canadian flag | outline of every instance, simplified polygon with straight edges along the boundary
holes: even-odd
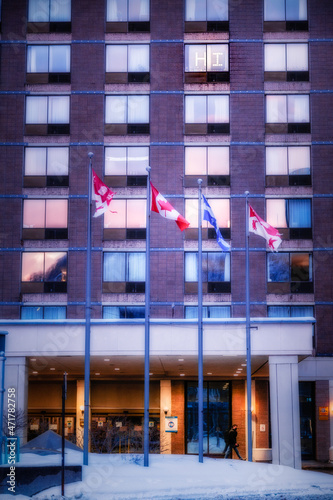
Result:
[[[280,234],[277,229],[276,229],[259,217],[257,213],[253,209],[249,204],[249,211],[250,209],[249,218],[249,231],[254,233],[266,239],[268,245],[271,250],[277,250],[280,245],[282,241]]]
[[[107,211],[114,195],[110,188],[106,186],[96,174],[92,168],[93,186],[92,194],[92,198],[96,203],[96,209],[94,217],[98,217]]]
[[[186,228],[191,224],[187,220],[176,211],[172,206],[159,192],[153,185],[150,181],[151,189],[151,211],[157,212],[163,217],[172,220],[174,220],[182,232]]]

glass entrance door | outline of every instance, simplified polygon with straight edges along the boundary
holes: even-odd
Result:
[[[300,422],[301,444],[301,453],[302,459],[315,459],[314,447],[315,413],[315,407],[314,382],[300,382],[299,385],[300,411]]]
[[[203,450],[205,455],[218,455],[222,454],[225,444],[223,436],[225,431],[230,428],[230,417],[231,413],[230,400],[230,386],[229,382],[220,381],[222,382],[208,382],[204,383],[204,388],[203,441]],[[187,382],[187,389],[186,414],[186,449],[188,454],[198,454],[199,450],[198,437],[198,387],[197,382]]]

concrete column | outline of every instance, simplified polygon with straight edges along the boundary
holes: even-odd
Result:
[[[160,454],[171,454],[171,433],[165,431],[165,416],[171,416],[171,380],[161,380],[160,383]]]
[[[329,410],[330,430],[329,451],[329,461],[333,463],[333,380],[329,380]]]
[[[15,431],[15,435],[19,436],[21,440],[21,444],[25,444],[27,440],[27,426],[28,404],[28,370],[25,357],[7,357],[5,363],[5,378],[4,385],[5,389],[4,398],[4,425],[6,425],[8,412],[8,394],[15,394]],[[15,392],[8,392],[8,389],[15,389]],[[5,430],[4,434],[7,434],[6,429]]]
[[[301,470],[300,418],[299,405],[298,370],[298,356],[269,356],[270,393],[271,411],[272,453],[272,460],[273,464],[285,465]]]

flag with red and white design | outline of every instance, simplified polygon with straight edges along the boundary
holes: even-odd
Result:
[[[104,213],[109,209],[109,206],[114,195],[114,194],[108,186],[106,186],[96,174],[92,168],[93,185],[92,194],[92,198],[96,203],[96,209],[94,217],[98,217]]]
[[[174,220],[182,232],[186,228],[191,224],[182,216],[181,216],[153,185],[150,181],[151,187],[151,211],[157,212],[163,217],[167,219]]]
[[[277,229],[276,229],[262,219],[253,209],[249,204],[249,231],[254,233],[266,239],[268,245],[271,250],[277,250],[280,245],[282,241],[280,234]]]

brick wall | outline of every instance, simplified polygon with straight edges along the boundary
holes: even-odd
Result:
[[[323,461],[327,462],[329,458],[330,430],[330,424],[329,420],[319,420],[319,407],[329,407],[329,381],[318,381],[315,383],[316,405],[316,418],[315,416],[316,424],[316,459],[319,461]]]
[[[172,381],[172,385],[171,408],[172,416],[178,416],[178,433],[173,433],[171,440],[171,454],[185,454],[185,387],[183,382],[176,381]]]
[[[245,395],[245,382],[240,380],[241,381],[232,381],[232,420],[231,424],[238,424],[238,434],[237,438],[239,445],[239,449],[240,455],[244,458],[246,458],[246,428]],[[237,457],[233,451],[233,458]]]
[[[254,417],[256,422],[256,448],[269,448],[269,382],[266,380],[255,380],[255,413]],[[265,431],[260,431],[260,424],[265,424]]]

